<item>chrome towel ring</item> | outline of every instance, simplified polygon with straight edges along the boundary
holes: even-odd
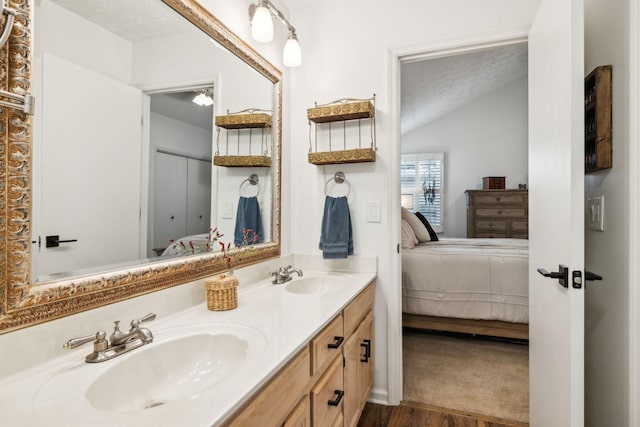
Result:
[[[259,178],[257,174],[252,174],[250,177],[242,181],[239,187],[239,193],[242,197],[242,191],[244,184],[248,183],[248,184],[252,186],[257,185],[257,193],[254,195],[256,196],[260,194],[260,191]]]
[[[351,187],[349,182],[345,177],[345,176],[343,172],[336,172],[333,178],[331,178],[326,182],[324,190],[325,196],[329,195],[328,193],[328,189],[329,185],[332,181],[336,183],[337,184],[343,184],[343,183],[347,185],[347,192],[346,196],[350,196]]]

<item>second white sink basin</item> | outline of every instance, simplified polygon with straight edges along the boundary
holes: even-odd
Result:
[[[289,292],[297,294],[313,295],[317,295],[339,290],[341,285],[345,284],[345,278],[341,276],[329,275],[324,275],[320,276],[314,276],[295,278],[284,287]]]

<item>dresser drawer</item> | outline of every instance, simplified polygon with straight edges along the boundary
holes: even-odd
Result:
[[[342,356],[338,356],[332,361],[330,366],[322,377],[315,385],[311,391],[312,420],[314,426],[332,426],[337,417],[342,416],[342,400],[344,396],[343,367],[343,361]]]
[[[507,221],[501,220],[492,220],[490,221],[484,220],[480,221],[477,221],[475,227],[477,231],[507,231]]]
[[[512,231],[517,232],[527,232],[528,230],[528,222],[526,221],[512,221],[511,226]]]
[[[523,208],[477,208],[475,212],[476,217],[480,218],[495,217],[503,217],[507,218],[514,217],[526,217],[526,210]]]
[[[499,232],[495,231],[497,232],[480,232],[476,233],[474,237],[477,238],[504,238],[513,237],[506,232]]]
[[[473,203],[478,206],[482,205],[499,206],[516,205],[527,204],[527,194],[516,194],[512,193],[506,194],[494,194],[476,194],[473,198]]]
[[[342,315],[338,315],[335,319],[320,332],[311,342],[311,375],[314,375],[331,360],[337,355],[342,353],[342,343],[344,342],[343,325],[343,319]]]

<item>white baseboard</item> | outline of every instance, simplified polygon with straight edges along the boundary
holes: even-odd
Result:
[[[373,389],[369,395],[368,402],[381,405],[390,406],[389,403],[388,390],[384,389]]]

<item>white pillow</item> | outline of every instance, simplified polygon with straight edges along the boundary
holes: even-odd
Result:
[[[405,208],[401,206],[401,215],[402,219],[406,221],[410,225],[413,230],[415,235],[419,242],[426,242],[431,240],[430,235],[427,229],[417,216],[409,211]]]
[[[401,240],[403,249],[413,249],[418,242],[418,240],[412,228],[403,218],[401,221]]]

